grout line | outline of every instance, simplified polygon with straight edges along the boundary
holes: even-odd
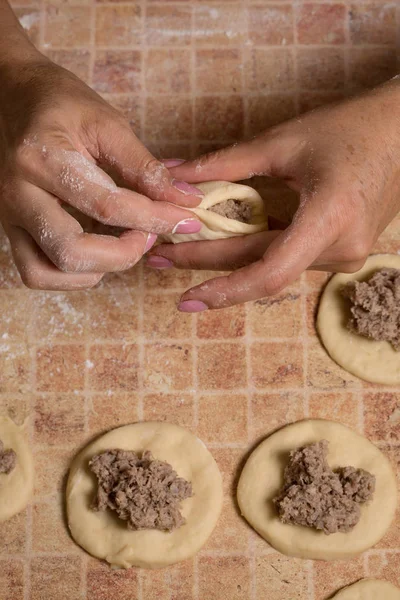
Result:
[[[298,41],[297,21],[298,11],[298,6],[297,2],[294,2],[292,11],[293,25],[293,46],[292,55],[294,75],[294,79],[295,91],[294,95],[295,111],[298,116],[300,112],[300,89],[298,71],[298,53],[297,51],[299,46]]]
[[[93,87],[94,82],[93,78],[95,61],[96,53],[96,41],[95,37],[96,33],[96,8],[97,8],[95,0],[91,0],[91,5],[90,20],[91,24],[90,29],[90,35],[89,52],[90,50],[88,81],[89,85]]]
[[[141,46],[142,50],[141,55],[141,86],[142,92],[140,96],[142,101],[142,104],[140,112],[140,140],[146,145],[145,141],[146,141],[145,129],[146,123],[147,97],[148,97],[147,90],[145,72],[146,74],[146,67],[148,60],[148,51],[145,27],[147,12],[147,3],[143,0],[142,5],[142,16],[141,39]],[[129,93],[129,97],[133,96]]]

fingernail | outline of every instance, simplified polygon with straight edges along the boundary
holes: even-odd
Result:
[[[162,164],[167,168],[172,168],[180,165],[187,161],[183,160],[185,159],[164,159],[166,160],[161,160]]]
[[[187,219],[183,220],[176,225],[172,231],[173,234],[198,233],[201,229],[202,225],[199,220],[193,219]]]
[[[146,266],[153,268],[160,269],[165,269],[173,267],[173,263],[169,260],[163,257],[159,256],[152,255],[147,258],[146,262]]]
[[[200,197],[204,197],[204,193],[199,189],[183,181],[182,181],[174,179],[172,181],[172,185],[181,192],[186,195],[192,195]]]
[[[204,302],[195,300],[187,300],[189,301],[184,301],[180,302],[178,306],[178,310],[182,312],[192,313],[205,311],[209,308]]]
[[[144,251],[144,253],[148,252],[152,247],[156,241],[157,239],[157,235],[152,233],[149,233],[147,239]]]

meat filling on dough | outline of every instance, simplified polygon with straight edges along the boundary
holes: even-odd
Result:
[[[251,206],[247,203],[233,199],[228,199],[213,206],[209,209],[210,211],[225,217],[245,223],[249,224],[251,220],[252,214]]]
[[[361,509],[360,505],[372,499],[375,488],[375,477],[365,470],[355,468],[350,466],[332,470],[327,461],[329,442],[323,439],[322,441],[303,447],[291,452],[289,462],[284,471],[284,485],[278,496],[274,500],[281,521],[285,523],[302,525],[324,531],[325,535],[340,532],[347,532],[353,529],[360,519]]]
[[[170,464],[153,458],[151,452],[145,450],[140,458],[136,452],[113,449],[101,453],[93,457],[88,465],[97,478],[98,482],[98,489],[91,508],[96,511],[103,511],[108,508],[116,512],[119,518],[126,521],[128,528],[133,530],[152,529],[171,531],[183,525],[185,521],[180,512],[180,502],[192,496],[192,485],[184,479],[177,476]]]
[[[387,341],[392,344],[393,348],[398,351],[400,350],[400,270],[391,268],[378,270],[367,282],[352,281],[347,283],[343,290],[343,295],[351,301],[351,317],[348,324],[349,328],[359,334],[372,340]]]
[[[0,439],[0,473],[7,474],[11,473],[16,466],[17,460],[17,456],[14,450],[10,449],[5,450],[3,442]]]

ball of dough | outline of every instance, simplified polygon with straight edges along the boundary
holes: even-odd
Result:
[[[162,237],[162,241],[176,243],[189,241],[214,240],[246,235],[257,233],[268,229],[268,223],[264,208],[263,200],[257,191],[250,187],[245,185],[222,181],[212,181],[195,185],[206,194],[198,207],[191,209],[202,223],[202,228],[198,233],[188,234],[166,234]],[[215,213],[207,209],[230,199],[245,202],[252,208],[251,223],[244,223]]]
[[[368,280],[376,271],[386,267],[400,269],[400,256],[387,254],[370,256],[362,269],[353,274],[337,274],[332,277],[325,289],[320,302],[317,320],[317,328],[323,344],[333,360],[350,373],[367,381],[388,385],[395,385],[400,383],[400,352],[396,351],[388,341],[374,341],[350,331],[347,326],[350,316],[350,302],[342,296],[341,291],[346,283],[353,280]]]
[[[143,422],[120,427],[107,433],[87,446],[73,461],[68,480],[66,495],[68,523],[72,535],[76,542],[93,556],[106,560],[114,567],[128,568],[132,566],[147,568],[164,567],[189,558],[198,552],[208,539],[218,520],[223,501],[222,481],[218,466],[202,441],[187,430],[177,425],[158,422]],[[179,476],[192,483],[193,496],[183,501],[181,513],[186,522],[183,526],[170,532],[155,530],[145,530],[133,531],[111,511],[95,512],[90,508],[96,489],[96,479],[88,467],[89,460],[96,454],[109,449],[131,450],[139,453],[149,449],[155,458],[168,462]]]
[[[347,558],[358,554],[375,545],[383,536],[389,527],[394,517],[397,501],[397,490],[396,477],[388,460],[380,450],[365,438],[339,423],[317,419],[300,421],[285,427],[270,436],[257,447],[246,462],[238,484],[237,496],[240,509],[243,515],[259,534],[263,537],[275,548],[284,554],[301,558],[329,560]],[[357,525],[350,532],[327,535],[320,531],[302,526],[281,523],[273,502],[283,484],[284,469],[288,461],[290,451],[324,439],[329,442],[328,462],[333,469],[346,466],[351,466],[367,470],[376,477],[376,487],[373,500],[361,508],[361,517]]]
[[[32,454],[26,438],[26,430],[25,426],[18,426],[9,417],[0,417],[0,439],[3,443],[5,449],[13,449],[17,456],[17,462],[15,468],[8,474],[0,473],[0,522],[5,521],[21,511],[26,507],[32,497],[34,484],[34,470]]]
[[[400,600],[400,589],[389,582],[375,579],[364,579],[341,590],[334,597],[334,599],[339,600]]]

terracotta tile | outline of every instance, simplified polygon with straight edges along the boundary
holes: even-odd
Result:
[[[141,97],[132,95],[126,96],[122,96],[110,94],[104,94],[103,98],[124,116],[128,121],[132,129],[137,136],[140,136],[141,132],[141,117],[143,110],[143,100]],[[126,278],[129,272],[133,272],[138,267],[133,267],[133,268],[123,272],[111,274],[116,278],[119,277]]]
[[[35,297],[36,310],[32,324],[32,335],[35,341],[42,342],[51,342],[66,341],[70,340],[77,341],[83,338],[86,332],[87,310],[87,294],[84,292],[36,292]]]
[[[98,561],[94,564],[94,560],[90,562],[87,573],[87,600],[136,600],[138,596],[138,572],[134,569],[122,570],[124,569],[116,570],[110,569],[109,566]]]
[[[247,411],[247,397],[244,395],[231,394],[198,396],[198,436],[206,443],[228,443],[232,444],[239,443],[246,443],[248,434]]]
[[[0,393],[15,392],[25,393],[29,389],[31,369],[31,361],[29,351],[25,344],[9,344],[6,339],[6,343],[0,343]]]
[[[176,6],[160,3],[159,5],[149,6],[148,5],[144,29],[146,33],[146,41],[149,46],[163,46],[167,44],[176,45],[189,45],[191,40],[192,7],[186,5],[182,6]]]
[[[145,388],[149,390],[168,392],[171,390],[184,390],[193,387],[192,346],[188,344],[147,344],[145,348],[144,368],[143,375]]]
[[[96,30],[95,41],[98,46],[118,46],[139,45],[141,40],[142,18],[142,11],[139,1],[132,4],[113,6],[98,6],[96,10]]]
[[[207,44],[216,46],[221,45],[232,45],[236,47],[244,41],[245,33],[245,19],[244,8],[240,6],[230,5],[216,5],[201,2],[201,4],[195,3],[194,10],[194,40],[197,45]]]
[[[207,543],[204,547],[203,554],[207,554],[208,551],[217,551],[231,553],[238,553],[247,554],[249,535],[249,527],[244,519],[239,515],[238,510],[231,498],[226,498],[222,510],[221,514],[216,527]]]
[[[299,48],[297,54],[298,76],[301,88],[312,90],[340,90],[344,85],[345,80],[344,59],[344,52],[342,48]]]
[[[349,84],[355,89],[371,88],[380,84],[395,76],[398,72],[396,50],[392,48],[376,48],[372,49],[364,48],[351,48],[349,55]]]
[[[255,573],[257,598],[268,598],[268,600],[292,600],[295,598],[306,598],[308,589],[307,576],[307,563],[301,560],[290,558],[274,552],[265,556],[258,556],[256,560]]]
[[[284,45],[293,43],[293,8],[291,5],[279,4],[266,5],[261,3],[258,5],[248,7],[249,33],[249,40],[255,44],[264,45]]]
[[[352,389],[361,387],[360,380],[337,365],[329,356],[318,340],[311,340],[308,346],[308,376],[307,380],[308,386],[321,389],[340,388],[348,388]]]
[[[252,344],[251,349],[251,357],[252,383],[257,387],[266,387],[270,386],[276,388],[301,387],[303,383],[303,348],[302,344],[285,342],[257,342]]]
[[[253,336],[258,337],[279,337],[286,338],[299,337],[301,330],[301,299],[300,292],[295,289],[286,291],[273,297],[261,299],[254,302],[249,305],[248,318],[249,326]],[[279,327],[276,326],[279,322]]]
[[[58,499],[39,503],[34,503],[32,509],[32,550],[33,554],[41,552],[59,553],[77,552],[78,548],[69,534],[65,523],[64,508],[62,503]]]
[[[26,521],[27,519],[25,510],[24,512],[19,513],[8,520],[0,523],[0,555],[7,556],[7,555],[22,554],[26,552]],[[0,594],[2,590],[2,580],[0,575]],[[0,566],[0,572],[3,576],[3,570]],[[4,600],[4,595],[0,596]]]
[[[299,98],[300,108],[300,113],[304,113],[309,111],[314,110],[322,106],[339,101],[344,100],[344,94],[339,92],[304,92],[300,94]]]
[[[250,414],[250,437],[254,442],[263,439],[274,431],[288,424],[304,418],[303,399],[301,392],[283,392],[279,393],[256,393],[251,395]]]
[[[331,561],[327,562],[319,561],[314,561],[314,582],[316,597],[319,600],[323,598],[327,598],[335,592],[349,584],[356,581],[364,576],[363,561],[363,557],[359,557],[343,561]]]
[[[371,3],[353,3],[350,7],[349,17],[350,33],[351,42],[354,44],[382,44],[395,45],[397,29],[396,24],[396,8],[394,4],[381,5],[373,2]]]
[[[183,291],[189,287],[191,283],[191,272],[187,270],[167,269],[160,270],[156,269],[146,268],[144,271],[144,283],[146,288],[150,290],[167,289],[174,289],[178,291]]]
[[[38,391],[66,392],[83,389],[84,383],[84,363],[85,349],[83,345],[45,345],[40,347],[36,351],[37,375],[37,387]]]
[[[64,488],[69,468],[72,460],[78,448],[75,446],[67,449],[63,448],[52,447],[50,452],[48,448],[35,448],[34,458],[35,464],[35,499],[51,496],[60,495]],[[38,428],[35,437],[37,441],[44,440],[46,443],[54,429],[57,436],[59,432],[59,427],[52,427],[50,430],[48,425],[44,431],[41,420],[42,416],[40,410],[46,409],[44,401],[37,414],[37,420]],[[83,432],[83,419],[78,409],[74,417],[75,421],[71,428],[71,420],[69,426],[72,430],[75,438]],[[64,431],[60,444],[68,440],[66,432],[68,428],[62,423]],[[60,422],[62,422],[62,416],[60,416]],[[57,413],[56,409],[51,411]],[[58,437],[55,438],[58,443]],[[54,438],[50,438],[52,442]]]
[[[198,346],[198,371],[199,385],[201,389],[235,389],[245,387],[247,382],[245,346],[241,343],[216,343]]]
[[[177,294],[165,294],[161,295],[147,294],[144,300],[143,329],[144,336],[147,340],[171,338],[179,339],[191,337],[192,333],[192,320],[191,315],[180,313],[177,309]]]
[[[199,597],[209,600],[241,600],[248,597],[250,592],[250,567],[248,559],[242,556],[232,557],[201,557],[198,562],[199,578]]]
[[[364,408],[365,433],[368,438],[375,441],[384,441],[394,443],[400,443],[400,393],[381,392],[375,393],[367,393],[363,394]]]
[[[233,338],[239,338],[244,336],[245,332],[245,310],[243,304],[225,309],[221,311],[207,311],[198,315],[197,322],[197,337],[204,339]]]
[[[44,42],[53,48],[62,47],[88,46],[90,42],[90,7],[80,6],[55,5],[46,7],[45,18]]]
[[[146,394],[143,401],[143,416],[144,420],[155,421],[167,421],[171,423],[176,423],[182,426],[192,429],[194,425],[194,399],[193,395],[185,393],[166,394],[161,393],[157,394]]]
[[[138,421],[138,411],[139,399],[137,395],[133,393],[127,393],[113,392],[110,390],[108,394],[96,393],[88,399],[88,425],[90,433],[96,434],[107,431],[116,427],[132,423]]]
[[[31,320],[32,310],[33,295],[25,290],[4,290],[0,292],[0,344],[23,342],[27,341],[29,333],[28,330]]]
[[[226,96],[222,97],[198,97],[195,101],[195,134],[198,139],[211,140],[236,140],[242,137],[243,133],[244,107],[242,98],[237,96]]]
[[[242,77],[243,67],[240,49],[234,48],[223,48],[201,49],[196,49],[195,58],[196,92],[213,93],[223,92],[226,93],[242,91]]]
[[[398,505],[395,517],[389,529],[386,534],[374,548],[375,549],[399,549],[400,531],[400,505]],[[400,494],[400,446],[389,446],[380,444],[380,448],[391,462],[397,476],[398,486],[398,494]]]
[[[322,393],[311,393],[309,399],[309,416],[312,418],[330,419],[341,423],[361,433],[359,421],[359,401],[356,394],[346,393]]]
[[[318,309],[320,300],[322,294],[322,290],[317,290],[319,291],[309,292],[306,297],[306,314],[308,335],[312,336],[317,335],[316,330],[316,321],[318,313]]]
[[[33,7],[25,7],[23,8],[18,8],[14,10],[15,14],[17,17],[25,32],[33,44],[38,45],[40,41],[40,10]]]
[[[89,387],[90,389],[104,392],[108,390],[125,390],[129,391],[136,390],[138,386],[138,376],[139,364],[138,347],[134,344],[125,344],[121,345],[114,344],[105,346],[97,345],[90,346],[89,359],[93,366],[88,370]]]
[[[305,279],[307,287],[311,290],[318,291],[322,290],[331,276],[331,274],[326,272],[309,270],[305,272]]]
[[[299,44],[343,44],[345,41],[345,20],[346,12],[345,5],[341,3],[326,4],[307,3],[299,5],[296,22],[298,39]]]
[[[367,556],[367,572],[368,576],[386,580],[392,582],[395,586],[400,586],[399,554],[398,552],[393,553],[389,552],[377,554],[372,553]]]
[[[236,497],[237,482],[245,462],[245,457],[243,455],[243,450],[240,448],[212,448],[211,452],[219,467],[222,476],[224,496]]]
[[[95,57],[93,77],[93,88],[100,92],[116,93],[139,92],[141,89],[141,51],[113,50],[97,50]]]
[[[175,565],[166,569],[155,571],[142,570],[141,575],[143,586],[143,598],[151,600],[194,600],[194,594],[193,590],[194,580],[194,572],[193,561],[190,560],[183,563]]]
[[[51,60],[72,72],[88,84],[89,81],[89,66],[91,54],[88,50],[51,50],[46,52],[46,54]]]
[[[211,279],[221,276],[225,276],[228,274],[223,271],[193,270],[192,272],[191,285],[194,286],[199,285]],[[218,311],[218,314],[225,314],[225,308],[224,311]],[[198,317],[201,315],[197,315]]]
[[[279,48],[275,49],[265,48],[256,48],[251,50],[247,57],[245,64],[246,88],[251,91],[269,91],[267,92],[288,91],[293,89],[295,83],[294,74],[294,58],[292,49],[288,48]]]
[[[34,439],[36,444],[41,444],[53,446],[69,446],[73,444],[80,443],[84,429],[84,397],[74,394],[64,394],[53,397],[45,396],[37,398],[34,403]]]
[[[4,559],[0,559],[0,597],[5,600],[24,600],[24,566],[22,561]]]
[[[190,100],[185,97],[180,98],[177,96],[155,96],[147,98],[145,118],[145,134],[147,139],[176,141],[190,139],[192,134],[192,108]]]
[[[190,76],[191,66],[191,53],[189,48],[164,49],[150,48],[147,53],[146,58],[146,90],[150,93],[190,93],[191,89],[191,80]]]
[[[80,557],[68,556],[63,557],[37,557],[32,559],[31,566],[31,600],[42,600],[45,598],[55,598],[58,600],[81,600],[80,586],[82,566]]]
[[[187,142],[174,142],[170,143],[167,141],[161,141],[159,142],[151,143],[146,143],[146,146],[149,150],[155,157],[159,159],[168,158],[175,158],[177,157],[186,160],[193,158],[198,155],[193,152],[191,143]]]
[[[289,119],[295,116],[296,110],[294,96],[289,94],[272,94],[264,97],[250,97],[248,101],[248,123],[246,135],[251,136],[261,133],[262,131]]]
[[[138,336],[138,322],[139,300],[136,294],[129,290],[117,290],[110,289],[102,291],[92,291],[89,297],[89,303],[88,307],[89,315],[88,319],[89,323],[88,336],[89,340],[124,341],[124,343],[136,340]]]
[[[98,285],[95,289],[113,288],[137,288],[141,279],[142,269],[142,265],[143,264],[139,263],[132,268],[125,271],[106,274]]]

